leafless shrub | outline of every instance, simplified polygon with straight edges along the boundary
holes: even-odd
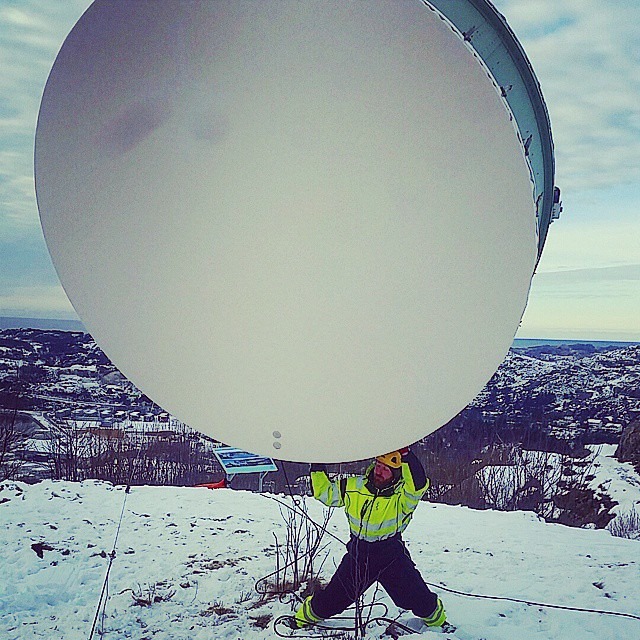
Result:
[[[214,601],[208,608],[200,612],[200,617],[209,617],[215,615],[215,616],[232,615],[237,618],[236,613],[232,608],[226,607],[222,601]]]
[[[136,588],[131,590],[131,594],[134,601],[134,605],[147,607],[159,602],[164,602],[168,601],[175,595],[176,591],[169,585],[165,582],[158,582],[150,584],[138,584]]]
[[[305,585],[312,584],[316,579],[322,565],[318,566],[318,555],[322,548],[322,540],[332,513],[331,509],[324,510],[322,523],[316,524],[309,515],[306,500],[296,497],[292,497],[290,506],[280,506],[280,513],[286,525],[284,544],[280,544],[275,533],[276,556],[275,588],[278,593],[295,592]]]
[[[246,591],[241,591],[239,595],[236,599],[236,603],[238,604],[242,604],[248,602],[250,602],[253,596],[252,592],[251,591],[245,592]]]
[[[191,431],[185,428],[176,430],[160,437],[156,432],[132,431],[118,424],[108,428],[74,421],[66,421],[59,423],[52,423],[49,444],[50,473],[52,478],[69,480],[100,479],[116,484],[193,485],[210,478],[212,473],[212,456],[206,454],[198,445],[198,440]]]
[[[634,505],[631,510],[617,516],[608,524],[607,528],[611,535],[618,537],[631,539],[640,540],[640,515]]]
[[[17,478],[24,463],[24,460],[20,453],[26,447],[28,436],[23,430],[19,429],[17,418],[18,414],[16,410],[0,412],[0,482],[7,480],[12,480]]]
[[[90,455],[93,444],[91,434],[85,429],[70,421],[59,423],[51,423],[52,427],[48,444],[51,473],[52,478],[73,481],[80,481],[86,478],[83,469],[84,463]]]
[[[594,478],[594,462],[599,450],[577,459],[566,454],[526,450],[519,444],[500,445],[498,451],[494,448],[486,453],[487,464],[477,475],[486,507],[499,510],[528,510],[536,513],[549,522],[557,522],[571,526],[584,526],[589,525],[601,528],[605,527],[613,517],[610,510],[614,503],[605,493],[591,487],[591,483]]]
[[[493,447],[486,455],[487,464],[477,475],[479,484],[485,504],[490,508],[500,510],[532,510],[544,517],[551,516],[554,507],[551,499],[556,492],[562,476],[562,465],[557,454],[540,451],[525,451],[517,444],[508,444]]]
[[[576,453],[540,436],[525,442],[506,440],[497,432],[487,433],[482,437],[488,442],[479,450],[468,451],[449,444],[445,438],[425,440],[422,448],[416,447],[417,452],[424,462],[433,483],[426,497],[431,501],[465,505],[475,508],[489,508],[499,510],[526,510],[535,512],[546,520],[574,526],[586,526],[605,527],[613,517],[610,510],[614,503],[602,489],[593,487],[594,461],[599,452],[583,449]]]

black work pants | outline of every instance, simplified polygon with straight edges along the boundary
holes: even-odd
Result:
[[[375,582],[379,582],[397,607],[410,610],[418,617],[428,617],[435,611],[437,604],[437,596],[428,588],[410,556],[400,535],[388,539],[371,543],[352,537],[347,546],[347,551],[326,588],[314,594],[311,603],[312,611],[321,618],[328,618],[340,613],[349,606]]]

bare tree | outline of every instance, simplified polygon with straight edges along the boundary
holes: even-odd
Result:
[[[517,444],[495,445],[486,455],[487,464],[476,474],[486,507],[499,510],[531,510],[543,516],[550,516],[553,509],[552,497],[556,494],[561,475],[561,466],[558,460],[558,455],[543,451],[527,451]]]
[[[29,437],[29,433],[20,420],[19,408],[23,406],[29,385],[24,374],[24,367],[19,366],[14,375],[10,376],[3,381],[3,388],[5,399],[5,409],[0,410],[0,480],[15,479],[19,474],[25,462],[24,455]]]
[[[79,481],[86,478],[85,471],[88,459],[92,450],[93,440],[91,432],[86,425],[76,423],[72,421],[66,421],[59,424],[53,423],[49,442],[50,468],[52,478],[73,481]]]
[[[563,478],[558,484],[558,490],[553,497],[555,511],[550,520],[571,526],[579,526],[592,525],[598,528],[605,528],[615,517],[612,508],[618,504],[606,492],[602,487],[592,487],[592,482],[595,478],[593,471],[595,458],[599,455],[600,448],[578,459],[569,459],[570,463],[563,471]]]
[[[0,412],[0,481],[15,479],[18,475],[24,463],[23,453],[28,439],[28,434],[23,430],[19,428],[18,421],[18,413],[16,408],[12,410]]]
[[[129,431],[122,424],[105,427],[92,424],[68,421],[53,426],[49,447],[51,474],[53,478],[77,481],[90,478],[108,481],[114,484],[193,485],[210,479],[215,467],[212,454],[208,454],[202,449],[198,435],[185,428],[159,435],[154,431]]]
[[[332,509],[323,509],[323,522],[318,524],[309,516],[307,502],[303,498],[291,496],[291,504],[281,505],[280,512],[286,526],[286,532],[284,545],[280,546],[276,536],[277,562],[278,566],[276,574],[278,591],[296,591],[303,585],[312,585],[317,578],[319,570],[317,558],[327,526],[332,514]]]
[[[499,510],[528,510],[536,513],[549,522],[558,522],[573,526],[583,526],[590,524],[600,528],[605,527],[614,516],[609,512],[614,503],[607,495],[592,487],[591,483],[594,478],[593,467],[597,451],[575,458],[566,453],[554,453],[546,451],[530,451],[517,444],[508,444],[487,454],[488,464],[477,474],[486,507]]]

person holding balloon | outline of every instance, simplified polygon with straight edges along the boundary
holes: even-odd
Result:
[[[429,589],[412,560],[402,538],[402,534],[411,520],[414,512],[429,485],[424,469],[416,455],[407,448],[376,457],[363,475],[330,480],[323,464],[312,464],[310,471],[313,496],[327,506],[344,508],[351,529],[347,550],[329,584],[323,589],[306,598],[295,614],[295,624],[299,629],[340,613],[353,603],[376,581],[383,587],[397,607],[411,611],[429,627],[442,627],[446,621],[445,609],[439,597]]]

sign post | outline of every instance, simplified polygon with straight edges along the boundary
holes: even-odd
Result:
[[[214,453],[221,465],[229,482],[238,474],[259,473],[259,491],[262,492],[264,478],[268,472],[278,470],[276,465],[272,459],[231,447],[221,447],[214,450]]]

